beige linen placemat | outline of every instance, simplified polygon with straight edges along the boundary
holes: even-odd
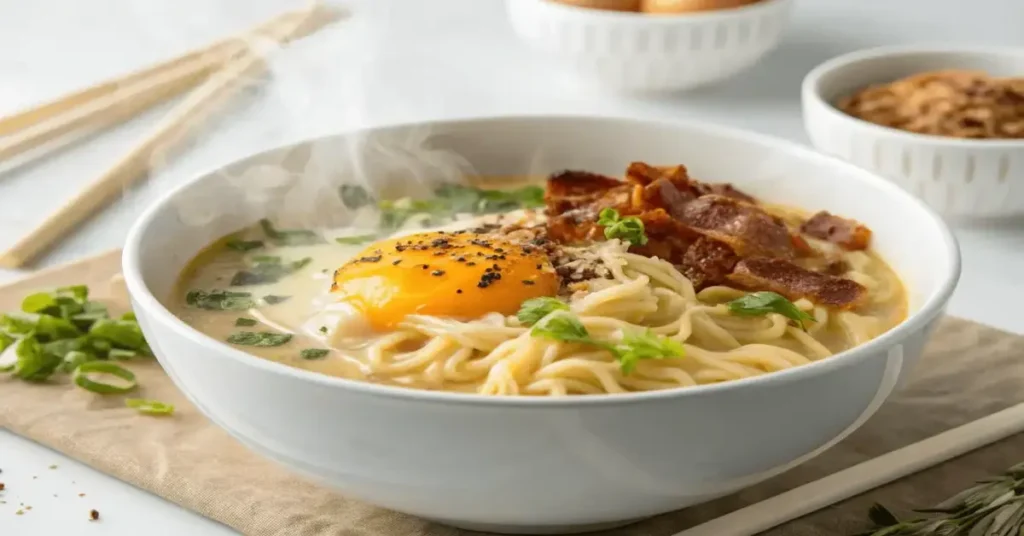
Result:
[[[121,396],[101,397],[66,385],[32,385],[0,379],[0,425],[112,475],[252,536],[402,535],[419,536],[460,535],[464,532],[349,500],[329,490],[296,478],[245,449],[208,421],[185,401],[155,363],[132,364],[143,389],[133,395],[173,402],[179,409],[172,418],[147,418],[123,407]],[[947,318],[937,330],[913,382],[890,401],[859,431],[820,457],[781,476],[730,497],[607,532],[609,536],[665,536],[865,460],[1024,401],[1024,338],[958,319]],[[767,532],[774,536],[842,535],[865,529],[867,508],[876,500],[898,510],[931,504],[982,478],[1024,459],[1024,435],[1019,435]],[[80,283],[89,284],[95,295],[125,307],[124,290],[109,280],[119,270],[119,255],[114,253],[52,270],[0,289],[0,311],[16,309],[26,291],[37,288]],[[117,511],[104,512],[104,516],[117,516]]]

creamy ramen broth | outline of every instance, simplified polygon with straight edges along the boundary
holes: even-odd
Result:
[[[319,244],[278,245],[259,224],[209,245],[185,269],[169,304],[174,314],[196,329],[258,357],[333,376],[415,388],[491,394],[552,395],[608,393],[680,387],[760,375],[825,358],[874,338],[904,320],[907,297],[896,274],[871,250],[847,250],[830,241],[798,233],[813,252],[791,263],[814,273],[843,270],[842,276],[820,276],[830,285],[843,278],[847,287],[863,290],[855,306],[824,305],[805,298],[779,301],[768,293],[769,310],[733,308],[765,289],[706,283],[697,288],[678,265],[635,252],[628,239],[607,237],[583,243],[537,246],[536,228],[555,229],[534,200],[519,207],[510,201],[501,213],[482,216],[464,214],[455,222],[438,221],[438,216],[408,218],[396,229],[370,238],[364,230],[314,231]],[[810,219],[808,212],[775,205],[759,208],[794,229]],[[537,334],[563,315],[556,327],[584,328],[586,339]],[[196,291],[212,292],[218,289],[249,294],[234,301],[197,298]],[[288,267],[253,276],[254,266],[273,261]],[[650,245],[658,239],[649,225]]]

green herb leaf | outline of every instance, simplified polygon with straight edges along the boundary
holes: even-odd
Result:
[[[290,296],[274,295],[266,295],[261,299],[268,305],[275,305],[281,303],[290,299]]]
[[[815,320],[811,315],[799,309],[795,304],[778,293],[767,291],[762,291],[749,294],[726,303],[730,313],[737,316],[761,316],[771,313],[777,313],[796,322],[804,330],[804,322]]]
[[[73,380],[75,384],[84,389],[99,394],[117,394],[132,391],[137,385],[134,373],[111,361],[87,361],[79,365],[73,372]],[[109,376],[105,382],[103,376]]]
[[[517,313],[518,320],[525,326],[532,326],[552,312],[561,310],[568,311],[570,307],[566,303],[556,298],[550,297],[540,297],[526,300],[521,304],[521,308]]]
[[[242,327],[249,327],[257,325],[257,320],[243,317],[238,317],[235,322],[235,326]]]
[[[228,240],[225,244],[227,248],[242,252],[245,252],[264,247],[264,242],[260,240],[243,240],[234,238]]]
[[[172,415],[175,409],[173,405],[154,400],[133,398],[125,399],[126,406],[130,408],[135,409],[140,413],[153,416],[165,416]]]
[[[335,238],[335,242],[342,245],[358,245],[363,244],[372,240],[377,236],[369,234],[367,235],[360,235],[343,237],[339,237]]]
[[[604,234],[607,239],[620,239],[628,242],[634,245],[640,246],[645,245],[648,241],[643,222],[638,217],[632,216],[621,218],[617,210],[610,208],[605,208],[599,214],[598,224],[604,226]]]
[[[315,231],[304,229],[282,230],[276,229],[270,221],[266,219],[261,219],[260,224],[266,236],[278,245],[283,246],[294,246],[311,245],[324,243],[323,238]]]
[[[367,205],[373,200],[364,187],[357,185],[351,185],[347,184],[340,187],[340,195],[344,205],[351,210],[355,210]]]
[[[186,304],[191,307],[208,310],[229,310],[233,311],[250,309],[256,305],[250,292],[238,292],[214,289],[209,291],[199,290],[193,290],[188,292],[186,296]]]
[[[303,268],[312,262],[312,258],[308,257],[289,263],[282,263],[279,258],[273,258],[263,261],[258,261],[247,270],[243,270],[236,273],[232,278],[230,284],[232,286],[243,286],[274,283],[278,281],[283,277],[293,273]]]
[[[228,336],[227,342],[237,345],[259,347],[274,347],[284,345],[292,339],[292,335],[279,333],[265,332],[239,331]]]
[[[569,313],[563,311],[547,315],[531,329],[531,337],[542,337],[564,342],[574,342],[595,344],[585,327],[576,317]]]
[[[677,358],[686,355],[683,345],[676,340],[656,335],[650,329],[640,333],[627,334],[622,341],[614,345],[614,353],[619,361],[623,374],[629,374],[634,370],[638,362],[643,359],[654,359]]]
[[[57,369],[63,360],[43,352],[41,344],[32,336],[20,339],[16,344],[15,351],[17,361],[13,369],[13,375],[21,379],[32,382],[41,382],[47,380]]]
[[[330,351],[326,349],[308,348],[300,351],[300,358],[308,360],[313,360],[320,359],[328,355]]]

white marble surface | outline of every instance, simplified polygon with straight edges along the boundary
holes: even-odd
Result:
[[[308,136],[362,125],[441,117],[554,112],[665,118],[698,118],[748,128],[804,142],[797,90],[802,76],[816,64],[839,53],[880,44],[933,42],[1024,46],[1024,3],[1014,0],[861,0],[802,0],[797,3],[792,25],[781,47],[752,70],[718,86],[668,98],[629,99],[590,92],[564,83],[543,61],[522,48],[506,25],[500,0],[350,0],[351,19],[274,55],[271,79],[155,177],[87,224],[37,265],[53,265],[119,246],[136,214],[160,192],[196,172],[261,148]],[[92,0],[34,0],[30,2],[0,0],[0,116],[170,56],[255,23],[297,2],[293,0]],[[8,489],[0,494],[0,535],[96,534],[105,536],[218,535],[234,532],[5,431],[0,431],[0,478]],[[0,175],[0,248],[9,244],[101,171],[143,135],[162,110],[157,111],[48,159]],[[1024,229],[1020,221],[956,226],[964,257],[964,274],[950,312],[1024,334],[1024,316],[1018,313],[1024,290],[1018,278],[1024,271]],[[102,522],[86,522],[90,508],[101,510]],[[0,282],[21,274],[0,271]],[[16,517],[21,502],[34,508]]]

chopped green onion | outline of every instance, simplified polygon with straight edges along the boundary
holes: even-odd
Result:
[[[17,340],[4,334],[0,333],[0,372],[9,372],[13,370],[17,362],[17,357],[16,348]]]
[[[111,360],[121,361],[133,359],[139,356],[139,353],[133,350],[128,350],[117,348],[112,348],[108,353],[107,358]]]
[[[84,389],[99,394],[116,394],[129,392],[137,386],[134,373],[113,362],[105,361],[88,361],[79,365],[73,372],[73,380],[75,384]],[[99,377],[94,380],[95,375],[108,375],[124,381],[111,383],[100,381]]]
[[[235,326],[242,327],[249,327],[257,325],[257,320],[243,317],[238,317],[235,322]]]
[[[246,310],[254,307],[255,303],[252,297],[251,293],[220,290],[215,289],[210,291],[198,290],[189,291],[186,295],[186,304],[192,307],[208,310]]]
[[[279,257],[269,257],[274,261],[269,260],[257,261],[248,269],[237,272],[231,279],[230,286],[242,286],[264,284],[277,282],[283,277],[298,271],[311,263],[313,258],[308,257],[289,263],[282,263]]]
[[[72,372],[82,364],[89,361],[92,361],[96,358],[85,352],[75,350],[77,351],[71,351],[65,354],[62,361],[61,367],[60,367],[63,372]]]
[[[123,349],[136,350],[141,349],[145,344],[145,338],[140,328],[136,322],[125,320],[114,320],[107,319],[100,320],[93,324],[89,331],[90,336],[97,339],[109,341],[111,344]]]
[[[266,219],[261,219],[260,224],[268,238],[269,238],[279,245],[286,246],[295,246],[319,244],[324,242],[323,238],[317,233],[311,230],[302,229],[288,230],[277,230],[270,221]]]
[[[267,295],[262,298],[265,303],[269,305],[275,305],[281,303],[290,299],[290,296],[272,295]]]
[[[264,245],[263,241],[257,240],[230,239],[226,242],[225,246],[236,251],[245,252],[256,249],[262,248]]]
[[[320,359],[328,355],[330,351],[326,349],[311,348],[307,349],[300,350],[300,358],[308,360],[313,360]]]
[[[166,403],[154,400],[144,399],[130,398],[125,400],[126,406],[130,408],[135,409],[140,413],[155,416],[165,416],[173,414],[175,407],[171,404]]]
[[[42,346],[34,337],[30,336],[21,339],[15,343],[15,352],[17,359],[13,369],[13,375],[21,379],[32,382],[41,382],[47,380],[58,368],[62,364],[62,359],[47,353],[43,351]]]
[[[265,332],[239,331],[228,336],[227,341],[229,343],[243,346],[264,347],[274,347],[284,345],[292,339],[292,335],[279,333]]]
[[[353,236],[339,237],[335,238],[335,242],[342,245],[357,245],[362,244],[374,239],[376,235],[369,234],[367,235],[357,235]]]

